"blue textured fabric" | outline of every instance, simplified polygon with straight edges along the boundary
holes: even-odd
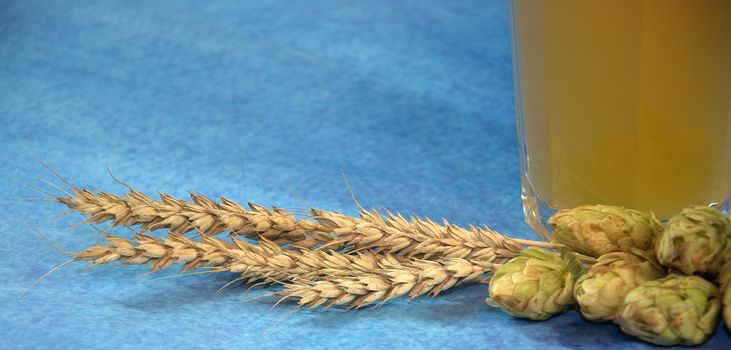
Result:
[[[108,166],[116,175],[146,193],[164,192],[183,197],[190,191],[294,209],[312,206],[356,214],[340,174],[346,172],[361,203],[436,218],[444,217],[459,225],[486,224],[501,232],[523,238],[535,238],[521,217],[507,4],[503,1],[374,0],[370,1],[53,1],[0,1],[0,196],[4,201],[0,213],[0,348],[118,349],[163,348],[285,349],[290,348],[649,348],[623,335],[614,325],[586,323],[574,311],[542,323],[516,319],[484,305],[485,285],[462,286],[438,297],[394,301],[379,307],[344,313],[336,310],[297,311],[288,303],[272,309],[273,297],[248,300],[274,291],[270,288],[233,288],[214,294],[232,275],[178,277],[138,284],[155,276],[140,276],[148,268],[103,266],[87,270],[80,262],[57,271],[19,300],[18,295],[38,277],[67,258],[30,230],[30,222],[65,249],[77,251],[98,241],[97,231],[87,226],[68,228],[83,218],[72,214],[50,223],[46,221],[65,210],[56,203],[13,201],[39,195],[22,183],[30,182],[58,192],[32,177],[56,180],[32,158],[40,157],[73,182],[123,194],[124,190],[105,173]],[[731,340],[723,329],[705,346],[709,348],[731,348]]]

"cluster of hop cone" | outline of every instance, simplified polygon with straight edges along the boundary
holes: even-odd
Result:
[[[111,223],[103,242],[71,255],[69,262],[86,261],[96,265],[117,262],[123,265],[144,264],[157,271],[176,265],[203,273],[232,273],[238,276],[231,282],[282,285],[273,295],[297,301],[298,307],[339,307],[348,309],[380,304],[397,297],[433,296],[462,283],[490,283],[488,303],[520,317],[544,321],[578,303],[583,316],[593,321],[614,320],[626,332],[658,344],[700,344],[712,334],[718,319],[721,294],[716,286],[700,277],[717,278],[726,294],[724,307],[727,327],[731,322],[731,257],[721,268],[729,238],[729,220],[718,210],[708,207],[692,207],[670,220],[664,229],[652,215],[616,207],[597,205],[560,211],[550,219],[557,243],[512,238],[483,227],[460,227],[445,220],[439,221],[361,208],[357,217],[315,208],[299,215],[277,207],[269,209],[251,202],[246,207],[223,197],[217,200],[193,193],[190,201],[163,194],[157,200],[118,180],[128,191],[124,196],[75,186],[59,176],[71,189],[67,190],[48,182],[63,195],[40,190],[51,197],[42,199],[60,203],[88,217],[83,223]],[[117,225],[140,229],[132,238],[109,233]],[[153,237],[148,232],[166,229],[165,237]],[[217,237],[227,232],[229,239]]]
[[[706,206],[693,206],[670,218],[664,227],[650,214],[618,207],[595,205],[560,211],[550,218],[549,223],[557,240],[573,251],[597,259],[588,269],[584,269],[571,252],[564,251],[562,257],[538,248],[529,248],[497,269],[490,283],[487,303],[515,316],[544,321],[575,306],[586,319],[597,322],[614,321],[626,333],[652,343],[663,345],[700,345],[714,334],[721,311],[727,328],[731,332],[731,240],[729,218],[717,209]]]

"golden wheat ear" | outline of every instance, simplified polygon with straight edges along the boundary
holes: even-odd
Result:
[[[253,239],[265,238],[281,245],[289,244],[300,247],[310,247],[332,240],[328,229],[314,222],[306,220],[298,220],[295,215],[283,209],[277,208],[271,209],[252,203],[245,207],[233,201],[222,197],[220,202],[199,194],[190,193],[191,201],[180,199],[162,193],[159,200],[154,199],[116,178],[110,171],[110,176],[127,189],[128,193],[122,196],[96,190],[82,189],[74,186],[68,196],[55,196],[49,193],[51,200],[65,205],[72,211],[88,216],[81,224],[109,222],[114,226],[137,226],[144,232],[163,229],[179,235],[194,231],[201,235],[213,236],[223,232],[230,232],[235,235],[243,235]]]

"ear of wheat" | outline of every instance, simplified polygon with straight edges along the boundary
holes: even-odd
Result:
[[[279,244],[293,243],[300,247],[311,247],[317,244],[331,241],[332,237],[328,234],[329,229],[309,220],[297,220],[294,215],[280,208],[269,209],[253,203],[248,204],[248,210],[239,204],[222,197],[220,203],[201,195],[191,194],[192,201],[178,199],[165,194],[160,194],[160,200],[155,200],[125,184],[130,191],[124,197],[104,192],[93,192],[87,189],[72,187],[72,193],[66,197],[58,196],[53,199],[69,208],[89,216],[84,222],[111,222],[116,226],[141,226],[143,232],[159,229],[166,229],[175,234],[181,234],[194,230],[202,234],[213,235],[226,231],[256,239],[262,237]]]
[[[551,243],[513,239],[486,228],[471,227],[466,229],[445,221],[440,225],[431,220],[412,217],[409,221],[399,214],[388,213],[383,215],[376,211],[360,210],[360,217],[352,217],[336,212],[311,209],[311,216],[314,221],[296,219],[294,215],[281,208],[269,209],[249,202],[250,211],[233,201],[223,198],[220,203],[201,195],[192,195],[192,203],[163,194],[159,202],[125,184],[131,191],[123,197],[103,192],[94,192],[73,187],[73,195],[54,198],[59,202],[88,216],[87,222],[100,222],[111,221],[114,225],[125,226],[141,225],[143,232],[165,228],[178,235],[193,230],[205,235],[212,235],[226,231],[256,239],[265,238],[277,244],[290,244],[297,247],[307,248],[319,245],[331,250],[340,250],[343,246],[355,250],[369,249],[425,259],[460,258],[476,263],[488,263],[498,257],[515,257],[523,246],[559,247]]]
[[[173,234],[163,240],[139,233],[133,240],[108,235],[106,244],[93,246],[74,255],[74,259],[89,261],[96,265],[117,262],[124,264],[150,264],[154,272],[182,262],[184,270],[207,267],[217,272],[228,272],[240,274],[239,280],[250,282],[261,281],[284,284],[284,289],[276,294],[285,298],[294,298],[304,307],[333,306],[355,308],[404,296],[414,298],[427,294],[435,295],[460,283],[477,281],[489,274],[499,265],[490,264],[489,268],[472,264],[464,259],[449,258],[439,262],[402,257],[391,254],[379,254],[372,252],[349,254],[316,250],[297,251],[285,249],[265,239],[256,245],[234,238],[232,243],[204,235],[201,243]]]

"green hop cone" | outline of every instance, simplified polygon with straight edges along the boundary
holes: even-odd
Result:
[[[607,253],[619,251],[626,252],[651,251],[656,237],[662,232],[662,227],[653,215],[634,210],[614,206],[602,205],[589,205],[568,209],[560,210],[549,219],[548,223],[551,227],[557,240],[579,253],[594,257],[598,257]]]
[[[726,216],[717,209],[705,206],[696,206],[684,209],[681,213],[670,218],[665,231],[657,241],[656,246],[656,254],[660,264],[677,269],[686,274],[715,275],[721,266],[723,253],[729,237],[729,228],[731,224]]]
[[[536,320],[545,320],[556,314],[566,311],[574,302],[572,295],[573,286],[581,271],[581,266],[573,254],[565,253],[560,257],[547,251],[537,248],[527,248],[522,251],[520,256],[512,259],[497,269],[489,284],[489,297],[485,300],[488,305],[500,308],[511,315]]]
[[[706,341],[715,330],[720,308],[719,292],[716,286],[700,277],[695,276],[670,275],[664,278],[643,283],[628,294],[622,308],[615,321],[625,333],[632,335],[649,342],[661,345],[699,345]]]
[[[621,308],[628,293],[642,283],[662,277],[664,273],[658,266],[629,253],[615,252],[602,255],[586,274],[579,278],[574,288],[574,297],[580,307],[581,314],[586,318],[593,321],[608,321],[613,319]]]

